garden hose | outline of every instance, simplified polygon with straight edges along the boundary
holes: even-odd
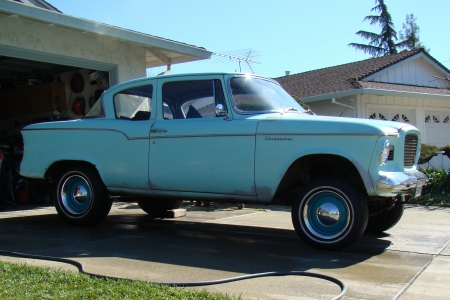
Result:
[[[176,287],[194,287],[212,285],[220,284],[243,280],[263,277],[280,276],[297,276],[312,277],[321,279],[335,283],[340,287],[342,293],[331,299],[340,299],[345,295],[347,288],[343,282],[333,277],[316,273],[300,271],[274,271],[270,272],[257,273],[233,277],[207,281],[189,282],[149,282],[147,283]],[[33,259],[44,260],[64,263],[72,265],[76,267],[80,273],[90,276],[103,279],[126,280],[133,281],[135,280],[129,279],[109,276],[86,272],[83,264],[75,260],[50,256],[36,255],[16,252],[10,251],[0,250],[0,255],[14,257]]]

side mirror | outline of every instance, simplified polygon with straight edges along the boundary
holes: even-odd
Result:
[[[215,110],[216,116],[220,117],[221,116],[226,116],[227,112],[224,110],[224,106],[221,104],[217,104],[215,108]]]
[[[215,108],[215,112],[217,117],[225,116],[224,120],[231,121],[232,119],[228,116],[227,112],[222,104],[217,104]]]

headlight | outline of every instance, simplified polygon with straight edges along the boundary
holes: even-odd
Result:
[[[389,156],[390,149],[390,145],[388,140],[385,140],[382,150],[380,154],[380,166],[384,166],[385,165],[387,160]]]

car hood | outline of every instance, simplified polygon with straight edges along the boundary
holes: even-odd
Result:
[[[411,127],[411,129],[416,129],[412,125],[405,123],[389,121],[352,118],[336,117],[291,113],[287,113],[283,114],[277,113],[267,114],[250,117],[249,119],[259,119],[258,133],[287,134],[294,134],[341,135],[397,135],[402,128],[407,127]]]

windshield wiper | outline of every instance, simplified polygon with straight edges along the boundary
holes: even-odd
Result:
[[[283,112],[298,111],[299,110],[293,107],[288,107],[290,108],[285,108],[284,107]]]

